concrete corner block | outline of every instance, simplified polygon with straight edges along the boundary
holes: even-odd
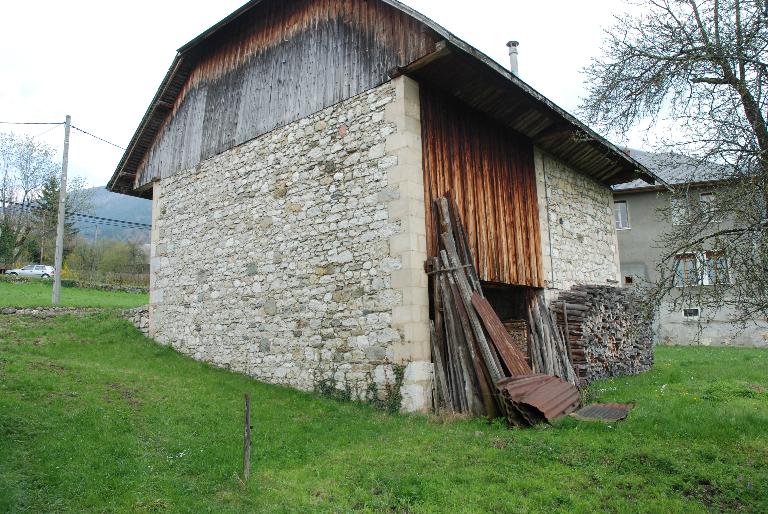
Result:
[[[392,324],[403,326],[410,323],[429,322],[429,317],[428,306],[424,305],[403,305],[394,307],[392,315]]]
[[[393,362],[401,364],[418,361],[431,361],[431,354],[428,340],[420,342],[410,340],[393,345]]]
[[[423,413],[431,412],[432,404],[432,385],[434,373],[434,368],[432,363],[428,361],[419,361],[410,363],[406,366],[401,393],[402,397],[401,408],[402,412]]]
[[[423,266],[426,259],[426,218],[421,132],[419,84],[405,76],[394,79],[396,98],[385,110],[386,120],[396,125],[396,132],[388,136],[385,146],[387,154],[396,157],[396,164],[387,170],[387,183],[398,191],[388,202],[387,209],[390,219],[399,221],[400,232],[390,237],[390,256],[400,260],[402,268],[393,271],[391,277],[391,288],[401,293],[401,301],[393,307],[391,315],[392,327],[403,335],[403,340],[393,344],[391,349],[394,363],[407,364],[405,382],[402,389],[404,411],[419,412],[428,410],[432,407],[431,388],[431,357],[429,336],[428,279]]]

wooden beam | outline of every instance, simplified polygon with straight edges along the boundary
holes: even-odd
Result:
[[[445,40],[438,42],[435,46],[435,51],[422,57],[415,61],[403,67],[397,67],[389,71],[389,77],[393,79],[403,75],[407,75],[416,71],[439,59],[443,58],[451,54],[452,52]]]

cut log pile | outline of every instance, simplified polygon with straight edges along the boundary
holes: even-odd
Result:
[[[615,376],[636,374],[649,370],[653,364],[654,355],[652,322],[644,317],[638,305],[638,301],[631,289],[594,285],[578,285],[561,294],[551,305],[551,310],[555,313],[559,330],[566,335],[572,363],[581,384],[588,384],[596,380]]]
[[[513,345],[517,348],[530,364],[529,347],[529,341],[530,335],[529,333],[528,322],[524,320],[518,320],[510,319],[503,321],[503,325],[509,334]]]
[[[447,196],[436,200],[436,226],[439,231],[439,255],[427,261],[427,272],[432,278],[430,282],[433,319],[431,328],[433,361],[435,365],[435,397],[437,406],[446,411],[494,417],[499,413],[505,414],[511,424],[524,425],[556,418],[574,411],[579,405],[578,390],[570,383],[554,376],[536,375],[510,333],[510,324],[504,325],[483,293],[464,229],[457,214],[457,210]],[[575,383],[575,375],[567,360],[562,339],[556,341],[557,328],[545,304],[538,297],[526,331],[542,343],[534,346],[537,355],[532,360],[559,372],[568,380],[568,368]]]

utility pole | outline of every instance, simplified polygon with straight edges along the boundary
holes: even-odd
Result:
[[[65,132],[63,156],[62,169],[60,183],[58,215],[55,256],[55,264],[54,281],[52,299],[52,304],[57,305],[60,301],[61,279],[61,273],[63,265],[63,255],[65,216],[67,177],[69,144],[70,138],[71,116],[67,114],[65,122]]]

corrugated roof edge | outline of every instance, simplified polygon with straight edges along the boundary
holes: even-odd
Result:
[[[396,0],[380,0],[416,19],[443,37],[450,43],[491,68],[514,84],[524,92],[543,104],[548,108],[607,148],[636,171],[638,178],[644,176],[652,183],[657,182],[667,184],[644,166],[612,143],[550,100],[519,78],[501,66],[488,56],[467,43],[429,18],[412,8]],[[264,0],[251,0],[180,48],[174,61],[155,96],[107,186],[108,190],[112,191],[120,177],[123,168],[145,127],[150,120],[156,104],[172,80],[175,71],[186,54]]]

